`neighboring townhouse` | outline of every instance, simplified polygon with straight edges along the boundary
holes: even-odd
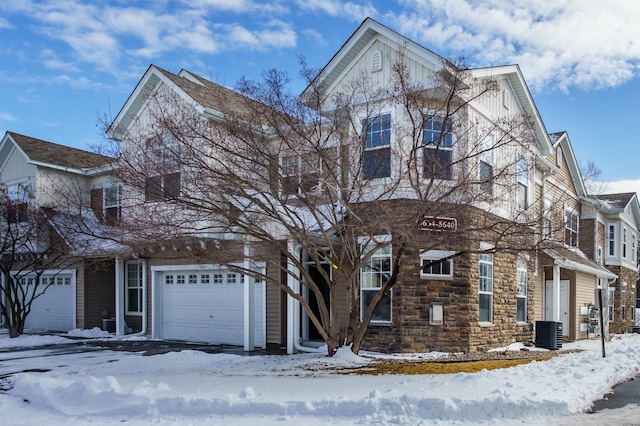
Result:
[[[538,198],[544,213],[542,228],[543,238],[549,241],[541,253],[539,261],[540,279],[537,285],[539,289],[536,293],[536,317],[541,320],[562,322],[562,337],[571,341],[587,338],[594,330],[589,328],[591,322],[590,314],[595,303],[595,288],[605,287],[616,279],[616,274],[604,267],[596,260],[593,241],[594,230],[591,225],[585,218],[588,205],[585,201],[587,196],[583,180],[567,132],[559,132],[550,135],[555,150],[545,158],[550,167],[548,173],[540,177],[537,189],[540,194]]]
[[[43,285],[51,283],[44,295],[36,299],[26,322],[27,329],[66,331],[77,328],[103,327],[103,315],[115,315],[114,261],[108,252],[116,247],[89,234],[100,230],[99,224],[89,206],[89,187],[107,180],[107,170],[113,159],[105,156],[53,143],[12,132],[6,132],[0,144],[0,183],[5,186],[11,197],[24,197],[25,203],[30,196],[38,207],[50,209],[49,216],[54,235],[64,239],[67,246],[69,259],[62,261],[63,269],[48,270],[40,277]],[[72,225],[69,219],[69,212],[82,210],[86,220],[87,232],[79,232],[76,225]],[[31,278],[27,276],[22,279],[26,282]]]
[[[607,288],[608,298],[608,314],[607,321],[610,333],[619,333],[630,332],[635,325],[635,304],[637,291],[636,287],[638,278],[638,237],[640,229],[640,210],[636,193],[591,195],[585,202],[581,224],[586,230],[580,234],[586,244],[585,249],[598,264],[602,265],[616,275],[616,279],[603,284],[603,288]]]

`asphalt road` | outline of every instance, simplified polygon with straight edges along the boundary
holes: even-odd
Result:
[[[614,387],[611,393],[606,395],[603,399],[596,401],[590,411],[590,412],[594,413],[604,409],[614,409],[621,408],[629,404],[640,405],[640,376],[637,377]]]

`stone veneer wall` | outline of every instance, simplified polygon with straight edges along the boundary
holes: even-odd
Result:
[[[635,321],[634,317],[635,313],[636,297],[633,287],[636,283],[636,272],[630,269],[618,266],[609,266],[608,269],[619,276],[614,285],[615,289],[614,318],[610,323],[609,328],[610,333],[625,333],[631,331],[631,327],[635,326]],[[626,300],[624,312],[622,308],[623,304],[622,297],[622,283],[627,282],[626,293]]]
[[[481,325],[478,321],[479,311],[478,280],[479,270],[477,254],[470,254],[454,259],[454,279],[449,281],[420,279],[418,272],[399,283],[393,288],[392,303],[392,323],[388,325],[371,325],[366,336],[364,349],[384,352],[423,352],[432,351],[455,352],[476,352],[509,345],[515,342],[529,343],[533,341],[533,332],[529,323],[516,323],[516,271],[517,259],[515,255],[497,252],[494,257],[493,323]],[[429,310],[432,302],[441,302],[444,306],[444,320],[442,325],[430,325],[429,320]],[[535,282],[532,278],[532,260],[529,264],[529,277],[527,305],[528,312],[533,312],[533,298]]]

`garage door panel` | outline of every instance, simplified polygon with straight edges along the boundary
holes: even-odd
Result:
[[[244,286],[239,281],[237,274],[227,274],[216,271],[200,271],[196,273],[188,271],[165,272],[161,278],[162,298],[162,337],[169,339],[188,340],[223,344],[244,345]],[[262,345],[263,313],[263,293],[260,286],[255,286],[255,335],[256,345]],[[191,284],[174,284],[180,281],[177,276],[185,276],[184,281]]]
[[[58,331],[68,331],[75,328],[75,286],[72,280],[72,276],[68,274],[63,274],[55,277],[58,283],[51,284],[42,295],[38,296],[33,302],[31,306],[31,310],[25,322],[25,328],[35,330]],[[33,292],[36,286],[28,285],[28,291]],[[49,275],[46,274],[41,277],[42,280],[49,280]],[[37,290],[39,292],[44,288],[39,286]]]

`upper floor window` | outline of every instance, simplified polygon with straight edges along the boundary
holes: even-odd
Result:
[[[616,224],[607,224],[607,256],[612,257],[616,256]]]
[[[566,246],[573,247],[578,247],[578,224],[579,220],[578,211],[571,209],[565,209],[565,237],[564,241]]]
[[[390,114],[386,114],[364,120],[363,123],[365,138],[364,142],[363,163],[363,174],[365,179],[383,178],[391,176],[391,118]]]
[[[28,204],[31,194],[31,184],[27,181],[10,184],[6,186],[9,203],[7,207],[7,222],[12,223],[23,222],[27,220]]]
[[[147,173],[145,184],[145,197],[146,201],[157,201],[165,199],[177,198],[180,194],[181,178],[180,168],[181,160],[180,146],[179,141],[170,135],[157,136],[148,140],[146,149]]]
[[[141,314],[143,310],[143,263],[135,261],[137,262],[127,262],[125,266],[126,270],[126,290],[125,294],[126,314]]]
[[[636,234],[632,232],[631,254],[631,261],[635,264],[637,261],[636,240]]]
[[[549,195],[545,195],[544,200],[544,209],[542,217],[542,235],[543,239],[551,239],[553,232],[553,199]]]
[[[372,300],[375,295],[391,277],[392,270],[391,265],[391,245],[386,245],[382,247],[376,247],[376,243],[370,242],[361,246],[361,256],[365,256],[375,249],[375,251],[367,261],[362,266],[360,275],[361,283],[361,317],[363,317]],[[376,308],[371,321],[374,323],[387,323],[391,322],[391,290],[382,299]]]
[[[478,168],[479,172],[479,181],[484,192],[489,196],[493,195],[494,167],[494,160],[493,149],[495,141],[493,135],[487,135],[480,145],[479,160]]]
[[[121,217],[121,210],[122,188],[121,184],[104,188],[103,189],[103,215],[105,222],[109,223],[113,223],[119,221]]]
[[[425,177],[429,178],[446,179],[452,179],[453,136],[451,120],[441,116],[426,116],[423,135],[424,151],[424,164],[423,168]]]
[[[317,192],[320,188],[319,178],[322,166],[322,162],[318,154],[314,152],[310,152],[302,155],[288,155],[282,158],[282,191],[287,194],[305,193],[312,192]]]
[[[623,228],[622,248],[622,257],[625,258],[627,257],[627,227]]]
[[[523,157],[519,157],[517,164],[517,204],[518,208],[523,209],[527,208],[529,204],[528,196],[529,188],[529,168],[527,160]]]

